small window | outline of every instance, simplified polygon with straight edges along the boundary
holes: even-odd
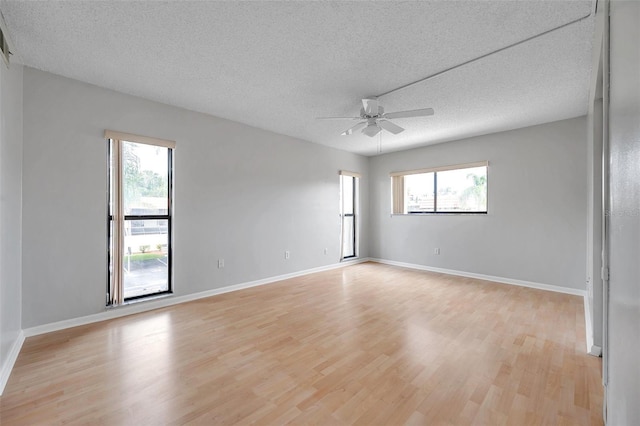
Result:
[[[487,180],[488,162],[480,162],[460,165],[391,173],[392,193],[392,214],[457,213],[464,213],[468,214],[479,213],[487,213]]]
[[[341,171],[340,176],[341,208],[341,216],[342,220],[341,225],[342,230],[341,235],[341,259],[355,258],[357,255],[356,251],[357,245],[357,197],[359,174],[351,172]]]

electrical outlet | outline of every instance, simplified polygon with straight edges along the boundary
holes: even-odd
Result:
[[[224,259],[218,259],[218,268],[220,269],[224,268]]]
[[[285,251],[284,256],[285,254],[285,259],[289,259],[290,257],[290,251],[286,250],[288,251]]]
[[[324,248],[324,255],[327,255],[328,253],[328,249],[326,248]]]
[[[434,255],[440,255],[440,248],[434,248]]]

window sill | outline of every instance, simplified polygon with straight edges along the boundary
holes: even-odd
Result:
[[[106,309],[109,310],[121,308],[132,305],[134,305],[145,302],[154,301],[167,298],[174,296],[174,292],[164,292],[162,293],[149,295],[128,300],[119,305],[110,305],[106,306]]]

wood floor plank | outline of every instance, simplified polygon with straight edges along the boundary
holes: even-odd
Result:
[[[285,424],[413,424],[463,425],[472,424],[602,424],[601,361],[585,354],[583,301],[581,297],[371,263],[364,263],[99,323],[27,338],[0,401],[1,425],[72,424],[136,425]]]

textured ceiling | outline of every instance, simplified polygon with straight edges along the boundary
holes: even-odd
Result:
[[[26,65],[118,91],[245,123],[253,126],[365,155],[377,154],[379,141],[383,152],[387,152],[584,115],[587,110],[593,19],[589,18],[422,83],[380,98],[386,111],[433,107],[435,116],[394,121],[408,130],[396,136],[384,132],[380,140],[359,134],[339,136],[353,122],[315,121],[316,116],[359,115],[360,99],[385,92],[543,32],[591,13],[592,0],[584,1],[410,1],[397,2],[261,1],[256,2],[150,1],[135,2],[115,1],[1,1],[0,6],[19,59]]]

